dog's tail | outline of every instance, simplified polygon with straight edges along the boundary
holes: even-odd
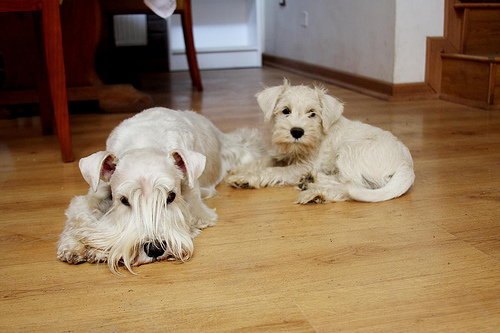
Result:
[[[230,133],[222,133],[220,154],[222,161],[224,174],[234,168],[248,163],[265,156],[268,149],[262,134],[256,129],[244,128],[240,128]]]
[[[388,182],[382,188],[372,189],[352,185],[347,187],[347,192],[352,199],[365,202],[377,202],[389,200],[400,196],[407,192],[414,182],[415,176],[412,165],[410,164],[402,164],[396,171]]]

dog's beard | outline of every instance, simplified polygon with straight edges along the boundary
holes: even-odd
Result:
[[[186,204],[181,195],[177,195],[174,202],[167,203],[168,191],[162,187],[156,187],[153,194],[147,199],[139,189],[133,190],[128,198],[131,207],[124,206],[117,201],[98,223],[95,228],[84,230],[82,234],[82,242],[89,246],[89,256],[94,252],[103,253],[109,267],[114,273],[118,273],[119,264],[123,264],[132,273],[132,267],[158,260],[173,258],[177,260],[185,261],[191,257],[193,252],[193,246],[188,223],[191,218]],[[165,253],[157,258],[148,257],[143,250],[146,243],[159,244]]]
[[[295,138],[291,135],[289,126],[275,126],[272,136],[272,143],[277,150],[276,154],[278,159],[287,165],[300,162],[305,162],[309,161],[312,154],[316,152],[321,141],[321,133],[312,127],[304,127],[304,135],[298,139]]]

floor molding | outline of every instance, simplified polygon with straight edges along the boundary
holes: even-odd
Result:
[[[290,59],[263,54],[262,60],[264,65],[278,68],[336,85],[378,98],[386,100],[394,101],[418,99],[437,99],[438,95],[434,91],[427,83],[423,82],[400,84],[394,84],[374,79],[340,71],[324,67]]]

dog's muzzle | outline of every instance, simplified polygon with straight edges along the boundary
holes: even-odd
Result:
[[[296,139],[298,139],[302,137],[304,133],[304,130],[301,128],[295,127],[290,130],[291,135]]]
[[[161,242],[156,241],[158,242],[151,242],[145,243],[143,247],[144,251],[148,257],[155,258],[162,257],[165,253],[166,245],[167,245],[165,241]]]

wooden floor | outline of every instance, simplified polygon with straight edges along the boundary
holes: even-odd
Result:
[[[326,84],[332,93],[346,102],[345,116],[367,122],[393,132],[410,148],[415,161],[416,181],[409,193],[392,201],[370,204],[354,202],[304,206],[292,204],[298,191],[290,187],[255,190],[235,190],[221,183],[218,188],[220,195],[207,201],[209,206],[218,208],[219,222],[195,238],[195,256],[185,263],[160,262],[136,268],[137,275],[116,276],[104,265],[87,264],[71,265],[56,260],[56,242],[65,222],[64,212],[72,196],[86,193],[87,185],[79,173],[78,163],[62,164],[56,136],[42,137],[38,117],[0,120],[0,246],[2,257],[0,268],[0,332],[263,332],[500,332],[500,112],[480,110],[438,100],[387,102]],[[270,68],[202,72],[205,90],[202,94],[191,89],[187,73],[151,74],[144,77],[143,90],[151,93],[157,104],[178,109],[194,109],[205,115],[225,132],[240,126],[260,127],[267,134],[254,96],[261,88],[260,81],[268,85],[278,85],[286,74],[294,84],[311,83],[309,79]],[[105,140],[111,129],[131,114],[74,114],[71,119],[75,158],[79,159],[105,147]]]

